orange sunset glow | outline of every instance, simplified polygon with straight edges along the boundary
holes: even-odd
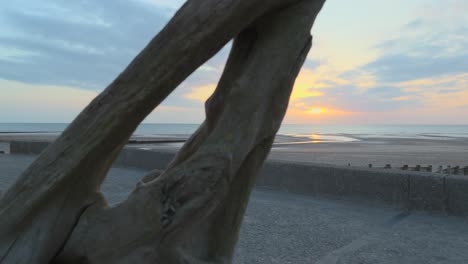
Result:
[[[326,113],[326,109],[324,108],[313,108],[309,110],[306,112],[312,114],[318,115],[316,114],[321,114]]]
[[[464,124],[468,122],[464,113],[468,112],[468,48],[467,12],[468,2],[463,0],[443,1],[398,0],[394,1],[379,1],[364,0],[358,1],[328,1],[316,21],[312,31],[313,45],[294,84],[285,123],[298,123],[313,124],[317,123],[416,124]],[[148,13],[142,16],[149,21],[158,20],[156,24],[148,23],[138,29],[121,25],[122,19],[113,20],[96,13],[96,21],[77,11],[77,17],[60,16],[52,30],[46,30],[50,25],[44,22],[51,12],[58,10],[53,3],[36,3],[24,6],[11,4],[10,9],[24,10],[36,23],[21,23],[16,19],[8,21],[8,12],[4,14],[6,22],[0,25],[3,40],[0,44],[0,86],[3,92],[0,102],[0,119],[4,121],[23,121],[42,120],[52,122],[68,122],[115,78],[161,28],[171,16],[152,12],[159,8],[170,13],[175,11],[184,1],[139,0],[126,2],[126,10],[136,6],[144,6]],[[218,54],[204,64],[180,85],[164,102],[164,107],[154,111],[145,122],[178,123],[201,123],[205,117],[203,104],[213,92],[222,73],[232,44],[228,44]],[[80,32],[84,27],[92,31],[85,31],[89,38],[76,38],[66,32]],[[53,91],[53,100],[48,97],[44,99],[44,89]],[[347,12],[351,10],[374,10],[371,12]],[[42,25],[44,30],[39,32],[33,25]],[[104,31],[113,36],[100,39]],[[29,110],[12,112],[12,108]],[[62,6],[75,6],[63,1]],[[41,16],[31,15],[43,11]],[[51,115],[45,119],[45,111]],[[12,117],[11,112],[19,113]]]

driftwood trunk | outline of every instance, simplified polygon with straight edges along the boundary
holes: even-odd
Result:
[[[244,213],[255,177],[267,155],[286,111],[292,87],[311,45],[310,29],[325,0],[189,0],[166,26],[134,60],[120,76],[82,112],[60,137],[37,158],[0,200],[0,263],[230,263]],[[150,172],[135,188],[126,201],[115,207],[109,208],[100,192],[100,186],[112,163],[138,124],[190,74],[233,38],[234,42],[226,67],[215,92],[206,103],[206,120],[184,146],[166,170]]]

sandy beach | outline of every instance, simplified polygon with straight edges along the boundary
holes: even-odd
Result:
[[[407,138],[401,137],[373,137],[354,135],[347,135],[356,139],[358,141],[344,142],[331,142],[315,143],[293,144],[275,144],[269,157],[275,159],[340,165],[365,166],[372,164],[376,167],[383,167],[387,164],[391,164],[394,167],[400,167],[406,164],[410,165],[430,165],[437,166],[441,165],[445,166],[449,165],[454,166],[468,166],[468,138],[456,137],[440,137],[432,136]]]
[[[396,135],[374,136],[355,134],[322,134],[324,135],[300,136],[278,135],[269,157],[271,159],[327,164],[362,167],[366,167],[371,164],[375,167],[384,167],[387,163],[395,167],[400,167],[407,164],[411,166],[419,165],[448,166],[468,166],[468,137],[430,135],[422,135],[407,137]],[[128,147],[148,149],[179,149],[189,135],[155,135],[153,136],[133,136],[129,142]],[[55,133],[2,133],[0,137],[0,151],[7,152],[8,145],[4,142],[17,141],[52,141],[59,135]],[[333,141],[338,137],[341,141]]]

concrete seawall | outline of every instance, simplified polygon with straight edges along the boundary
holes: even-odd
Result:
[[[418,210],[440,212],[444,212],[451,215],[468,216],[468,177],[464,176],[435,174],[436,173],[413,172],[336,166],[328,165],[268,160],[265,164],[256,182],[256,186],[274,190],[335,199],[351,200],[364,203],[397,208],[404,210]],[[146,150],[126,147],[115,162],[116,166],[133,167],[146,170],[157,169],[164,169],[174,156],[176,152],[157,150]],[[39,142],[10,142],[10,154],[39,154],[49,143]]]

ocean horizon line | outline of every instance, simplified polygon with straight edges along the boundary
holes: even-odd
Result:
[[[391,123],[386,124],[382,123],[366,123],[344,124],[340,124],[338,123],[334,124],[322,123],[324,124],[312,123],[284,123],[281,125],[296,126],[354,126],[468,126],[468,123],[423,123],[419,124]],[[139,125],[200,125],[203,123],[197,123],[175,122],[143,122]],[[67,125],[72,123],[70,122],[0,122],[0,124],[61,124],[61,125],[65,124]]]

